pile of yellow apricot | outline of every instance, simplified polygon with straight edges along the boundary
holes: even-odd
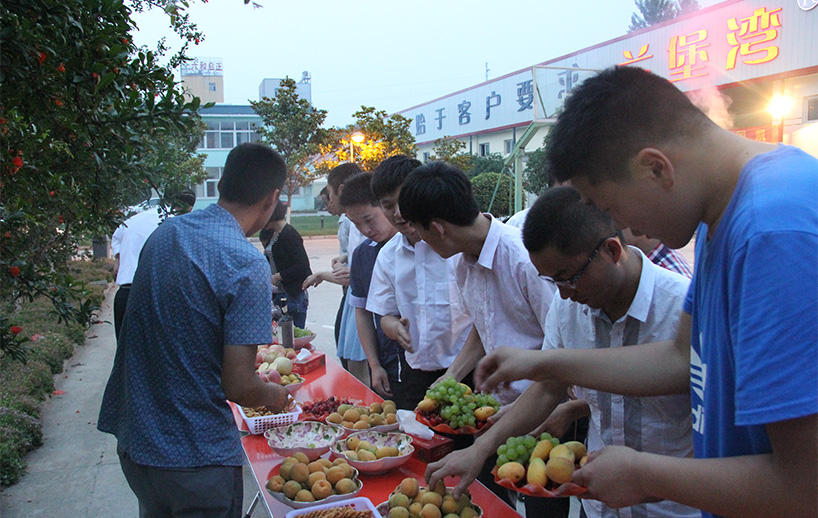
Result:
[[[382,403],[376,402],[371,403],[368,407],[364,406],[356,406],[345,404],[340,405],[337,412],[331,413],[326,420],[328,423],[340,425],[346,428],[358,430],[368,429],[372,427],[384,425],[389,425],[397,423],[396,406],[394,402],[390,400],[386,400]]]
[[[355,469],[347,463],[346,459],[339,458],[332,462],[324,458],[311,462],[304,453],[298,452],[291,457],[284,458],[278,474],[269,479],[266,486],[268,490],[278,493],[282,493],[291,500],[299,502],[313,502],[322,500],[334,494],[347,494],[355,492],[359,487],[359,483],[355,477],[356,473]]]

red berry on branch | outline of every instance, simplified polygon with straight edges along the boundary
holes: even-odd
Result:
[[[62,106],[63,104],[59,99],[55,99],[54,101],[57,106]]]
[[[123,38],[121,39],[122,43],[127,45],[129,42],[130,41],[126,38]]]
[[[49,192],[50,197],[51,196],[54,196],[55,194],[55,190],[54,192],[53,190]]]
[[[42,65],[46,59],[46,55],[42,52],[40,52],[37,58],[40,64]]]
[[[65,70],[64,64],[61,63],[57,68],[57,71],[62,73],[66,71]]]
[[[19,326],[15,326],[14,325],[10,326],[10,331],[11,331],[13,335],[17,336],[22,330],[23,329]]]
[[[9,268],[9,273],[12,277],[16,277],[19,276],[20,272],[21,272],[19,267],[15,266],[13,266]]]
[[[19,168],[23,166],[23,161],[21,157],[19,156],[15,156],[12,160],[12,162],[15,167]]]

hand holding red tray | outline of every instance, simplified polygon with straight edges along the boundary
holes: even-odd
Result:
[[[587,488],[578,485],[571,482],[567,482],[557,486],[551,490],[537,484],[526,484],[521,486],[506,478],[500,479],[497,474],[498,470],[496,465],[491,472],[494,477],[494,481],[503,487],[522,494],[536,497],[547,498],[555,498],[581,495],[587,492]]]

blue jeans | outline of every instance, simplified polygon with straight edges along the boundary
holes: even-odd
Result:
[[[293,325],[299,328],[305,329],[307,312],[309,302],[307,292],[303,291],[295,296],[282,292],[273,293],[273,301],[279,305],[282,298],[286,296],[287,298],[287,311],[293,320]]]

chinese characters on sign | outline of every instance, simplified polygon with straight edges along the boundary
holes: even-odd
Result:
[[[725,61],[725,71],[734,69],[740,56],[743,63],[753,65],[770,62],[779,56],[779,47],[770,43],[778,37],[778,30],[781,26],[780,7],[769,11],[765,6],[754,10],[752,15],[741,19],[733,17],[726,20],[726,26],[729,31],[726,35],[726,40],[731,47]],[[701,29],[685,34],[671,36],[668,48],[668,68],[671,82],[707,75],[706,63],[710,61],[708,35],[707,29]],[[624,60],[618,64],[621,66],[634,64],[655,57],[649,53],[649,44],[644,44],[635,57],[631,50],[622,50]]]
[[[686,17],[682,20],[622,38],[555,60],[512,74],[422,106],[406,114],[414,119],[415,135],[433,139],[440,136],[470,133],[520,125],[537,118],[552,117],[582,80],[607,67],[633,65],[650,70],[676,84],[683,91],[698,89],[708,85],[739,81],[771,73],[757,66],[772,63],[780,67],[780,57],[802,28],[798,11],[787,11],[782,5],[782,0],[746,0],[710,10],[707,14]],[[810,53],[789,57],[788,60],[809,60]],[[807,9],[818,0],[799,0]],[[793,29],[784,31],[784,24]]]
[[[463,101],[462,103],[458,104],[458,119],[459,125],[465,125],[471,123],[471,116],[468,110],[471,106],[471,102],[467,101]]]
[[[707,36],[707,31],[703,29],[686,35],[672,37],[668,48],[669,58],[669,67],[671,76],[680,76],[669,80],[672,82],[707,75],[704,63],[710,60],[706,48],[709,47],[709,43],[705,43]]]
[[[777,27],[782,27],[778,13],[783,9],[779,8],[768,12],[764,7],[755,10],[752,16],[741,20],[734,18],[728,19],[728,26],[731,31],[727,36],[729,44],[733,46],[728,55],[726,69],[730,70],[735,68],[738,55],[745,57],[754,57],[754,59],[744,59],[743,63],[754,65],[771,61],[779,55],[779,48],[774,45],[758,48],[753,48],[776,39],[778,35]]]
[[[517,101],[520,106],[517,111],[519,112],[528,109],[533,109],[534,93],[533,80],[528,80],[517,84]]]
[[[578,83],[579,76],[577,73],[570,70],[566,70],[559,73],[559,83],[562,88],[558,91],[557,96],[558,99],[562,99],[570,93]],[[578,64],[572,64],[572,68],[578,68]]]
[[[493,90],[490,95],[486,97],[486,112],[485,119],[489,120],[490,116],[491,109],[500,105],[502,100],[500,95],[496,94]]]
[[[222,58],[194,58],[192,61],[181,64],[181,75],[186,76],[194,75],[205,76],[223,76],[223,69]]]

